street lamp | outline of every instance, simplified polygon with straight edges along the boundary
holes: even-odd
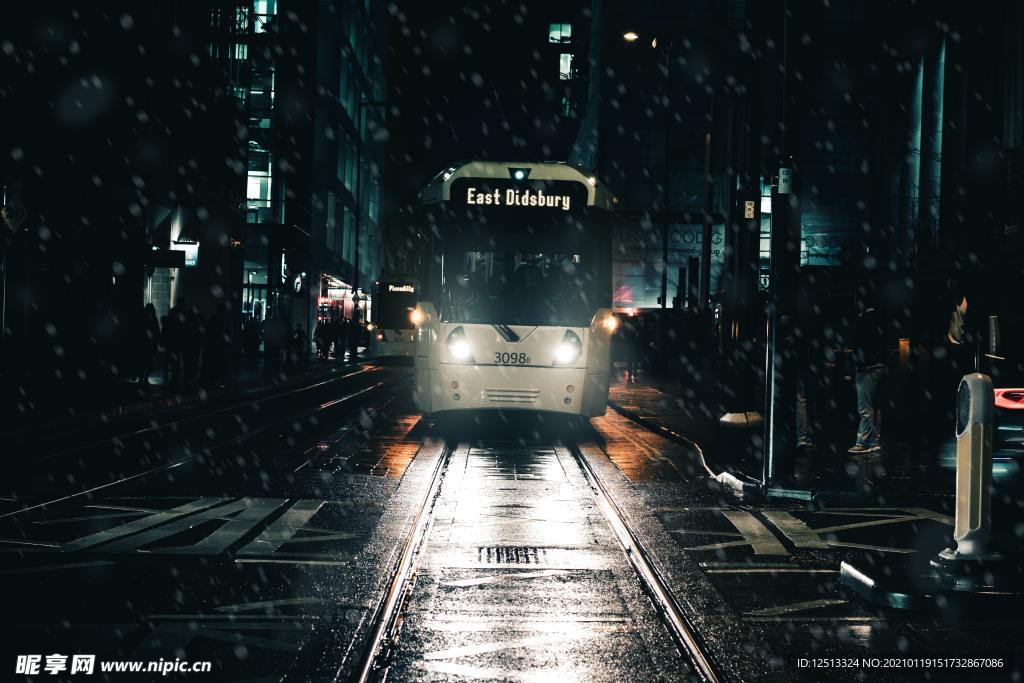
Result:
[[[670,151],[671,121],[671,66],[670,61],[672,46],[671,39],[667,39],[662,49],[665,61],[665,106],[664,159],[662,241],[662,264],[660,304],[662,309],[667,308],[669,253],[669,216],[671,193],[671,155]],[[623,39],[628,43],[634,43],[641,37],[634,31],[628,31],[623,34]],[[658,49],[658,36],[653,36],[650,44],[653,49]]]

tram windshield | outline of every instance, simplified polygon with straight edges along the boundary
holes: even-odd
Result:
[[[492,251],[457,251],[446,254],[445,282],[446,318],[453,322],[493,324],[553,325],[586,326],[595,310],[595,283],[585,255],[577,253],[533,253],[501,249]]]

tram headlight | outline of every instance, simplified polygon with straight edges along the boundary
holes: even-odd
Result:
[[[610,333],[614,334],[619,326],[619,322],[617,317],[611,314],[609,314],[603,319],[602,324],[606,330]]]
[[[450,356],[457,362],[473,361],[472,349],[466,339],[464,329],[460,326],[452,330],[447,337],[446,343]]]
[[[582,343],[578,335],[571,330],[567,330],[562,340],[556,348],[554,355],[554,363],[557,365],[568,365],[576,361],[582,352]]]
[[[418,326],[423,323],[425,319],[425,315],[422,310],[418,308],[415,308],[410,311],[410,320],[414,326]]]

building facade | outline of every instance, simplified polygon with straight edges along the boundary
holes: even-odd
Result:
[[[16,375],[37,373],[33,391],[46,392],[46,381],[86,385],[128,377],[142,306],[153,303],[160,318],[179,303],[204,318],[227,313],[236,335],[245,316],[262,321],[270,312],[309,332],[318,314],[365,317],[365,302],[357,302],[356,287],[368,291],[381,261],[380,166],[386,131],[383,3],[366,0],[154,0],[73,7],[62,3],[13,7],[6,17],[0,57],[5,67],[0,92],[18,107],[4,107],[0,129],[0,188],[6,208],[2,236],[4,357]]]

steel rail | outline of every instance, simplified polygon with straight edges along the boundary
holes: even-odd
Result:
[[[76,492],[0,514],[0,519],[16,516],[35,509],[44,508],[119,485],[137,479],[175,468],[197,459],[202,453],[198,452],[103,484],[99,484]],[[383,380],[353,392],[327,405],[322,405],[301,412],[314,415],[373,391],[400,383],[404,378]],[[265,433],[280,428],[283,419],[292,419],[293,415],[279,419],[244,434],[228,438],[208,447],[211,452],[231,444],[240,444]]]
[[[689,657],[699,676],[708,683],[717,683],[723,679],[695,628],[683,612],[664,579],[636,534],[632,530],[585,456],[575,444],[566,448],[576,461],[593,492],[598,505],[619,541],[642,586],[683,653]]]
[[[251,399],[247,399],[208,411],[203,411],[171,421],[148,426],[102,438],[85,444],[78,445],[59,451],[47,453],[29,461],[35,463],[42,462],[75,453],[111,442],[139,436],[147,433],[180,426],[190,422],[194,422],[231,411],[236,411],[256,404],[267,403],[293,395],[308,391],[373,370],[373,368],[364,368],[356,371],[307,384],[303,384],[270,394]]]
[[[377,680],[384,674],[388,652],[382,646],[394,637],[406,602],[411,595],[424,542],[433,519],[433,512],[454,447],[451,442],[446,442],[431,475],[430,482],[417,509],[411,530],[400,558],[394,568],[386,591],[378,604],[371,622],[373,626],[363,652],[362,659],[351,680],[361,683]],[[335,677],[335,681],[341,674],[340,668]]]

